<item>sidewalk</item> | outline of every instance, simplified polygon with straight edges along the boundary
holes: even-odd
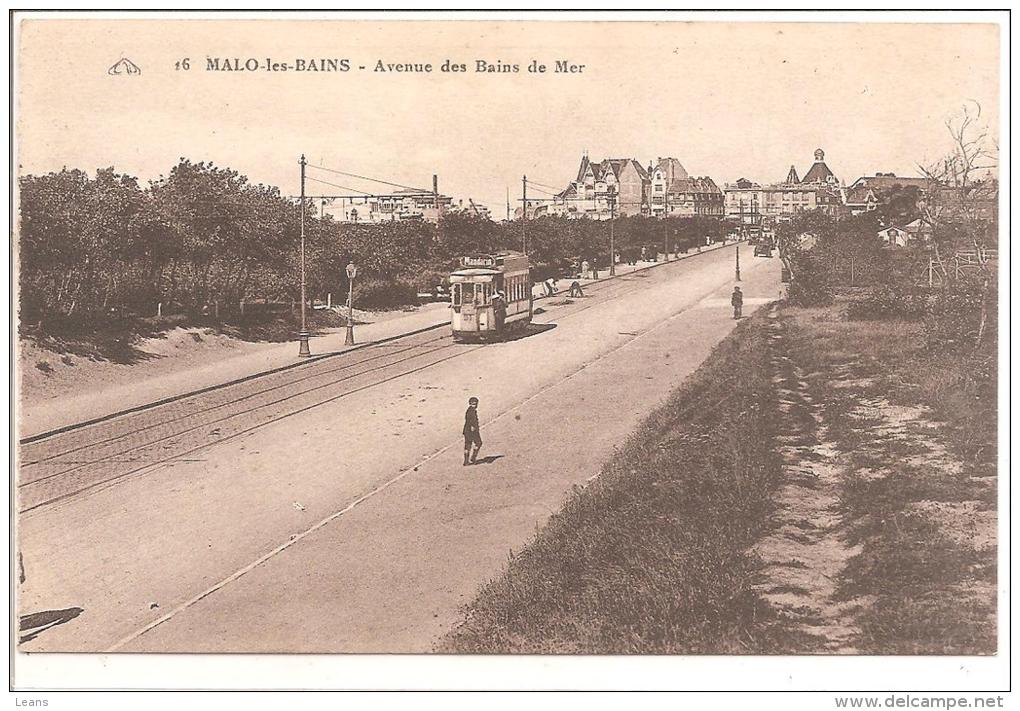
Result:
[[[256,351],[230,357],[204,365],[167,374],[153,375],[138,381],[72,396],[37,402],[19,402],[17,417],[19,439],[142,406],[188,393],[311,361],[317,358],[344,352],[408,333],[446,324],[449,319],[447,304],[437,303],[423,306],[419,311],[404,316],[355,327],[356,345],[344,346],[345,328],[335,329],[309,339],[312,358],[299,358],[297,341],[268,344]]]

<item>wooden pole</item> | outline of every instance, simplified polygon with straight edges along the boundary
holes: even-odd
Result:
[[[301,330],[299,334],[299,357],[305,357],[310,356],[309,339],[306,320],[306,280],[305,257],[305,215],[306,211],[305,200],[305,173],[306,159],[302,153],[299,163],[300,167],[300,259],[301,281],[300,285],[301,293]]]

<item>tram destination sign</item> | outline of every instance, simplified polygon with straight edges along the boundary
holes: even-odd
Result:
[[[464,256],[461,261],[463,267],[492,267],[496,266],[496,259],[492,256]]]

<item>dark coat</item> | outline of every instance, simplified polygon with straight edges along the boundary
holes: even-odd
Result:
[[[733,306],[742,305],[743,300],[743,296],[742,292],[738,291],[734,291],[731,296],[731,303]]]
[[[479,424],[477,412],[477,409],[469,407],[465,413],[465,421],[463,429],[463,434],[466,435],[474,434],[479,432]]]

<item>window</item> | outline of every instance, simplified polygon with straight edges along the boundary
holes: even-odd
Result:
[[[462,285],[459,283],[454,283],[452,286],[452,302],[455,307],[461,306],[462,301]]]

